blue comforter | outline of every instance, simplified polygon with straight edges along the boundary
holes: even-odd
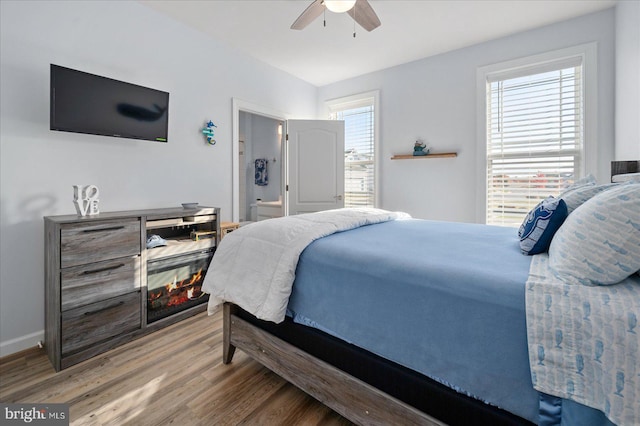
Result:
[[[527,349],[524,294],[531,258],[521,255],[514,229],[483,225],[407,220],[367,226],[325,237],[309,245],[300,257],[289,308],[297,322],[313,326],[395,362],[422,373],[461,392],[502,408],[537,423],[539,394],[532,388]]]

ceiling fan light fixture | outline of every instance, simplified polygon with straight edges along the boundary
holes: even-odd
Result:
[[[379,18],[367,0],[312,0],[310,4],[294,22],[290,28],[294,30],[302,30],[319,17],[325,14],[327,9],[337,13],[348,13],[354,21],[367,31],[372,31],[381,25]]]
[[[335,13],[342,13],[346,12],[350,10],[355,6],[356,0],[324,0],[324,4],[327,9]]]

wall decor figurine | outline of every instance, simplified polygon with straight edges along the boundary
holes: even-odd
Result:
[[[82,216],[99,214],[99,209],[98,205],[99,201],[99,188],[95,185],[73,185],[74,191],[74,204],[78,215]]]
[[[427,148],[425,143],[418,140],[418,141],[415,142],[414,147],[413,155],[416,156],[420,156],[427,155],[431,149]]]
[[[215,145],[216,144],[216,140],[214,138],[214,128],[218,128],[217,127],[211,120],[209,120],[205,128],[202,129],[202,133],[206,136],[207,143],[211,145]]]

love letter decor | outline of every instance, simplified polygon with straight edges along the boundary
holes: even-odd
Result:
[[[97,186],[93,185],[73,185],[74,191],[74,205],[79,216],[94,215],[99,213],[98,202],[99,204],[99,190]]]

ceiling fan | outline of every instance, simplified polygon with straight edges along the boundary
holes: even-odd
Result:
[[[302,13],[291,26],[291,29],[302,30],[318,17],[324,13],[326,9],[338,13],[346,12],[361,26],[369,32],[381,25],[379,18],[367,0],[314,0]]]

